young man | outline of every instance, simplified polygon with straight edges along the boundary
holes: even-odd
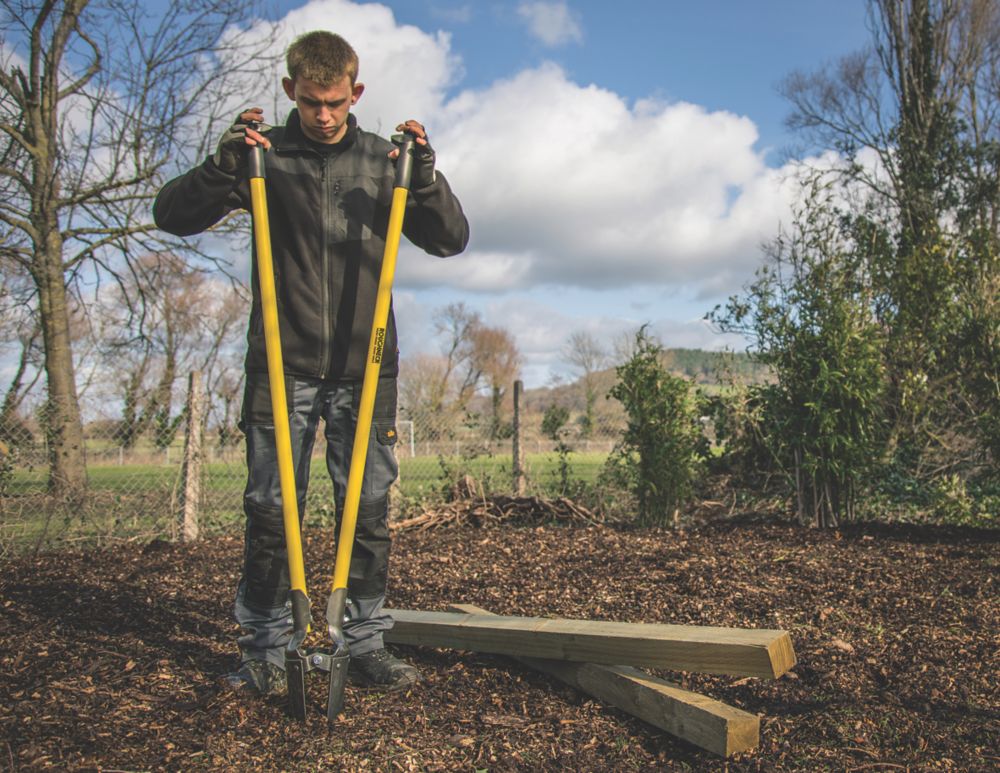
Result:
[[[339,36],[319,30],[296,39],[288,50],[284,91],[295,104],[284,126],[256,131],[265,116],[260,108],[247,109],[223,136],[213,157],[163,186],[153,207],[157,226],[178,236],[201,233],[234,209],[251,210],[246,160],[248,147],[260,143],[266,150],[266,187],[299,511],[303,514],[314,437],[321,417],[327,442],[326,464],[334,486],[338,516],[342,511],[393,186],[395,150],[393,144],[359,128],[350,110],[363,93],[355,51]],[[241,626],[241,668],[226,679],[234,688],[264,695],[285,690],[284,649],[292,631],[288,572],[258,279],[254,262],[242,426],[246,436],[248,476],[244,499],[246,522],[244,566],[236,597],[235,617]],[[349,579],[345,637],[352,653],[350,669],[355,680],[396,690],[416,683],[419,671],[385,651],[381,635],[393,625],[384,608],[389,549],[388,492],[398,473],[393,451],[398,359],[395,325],[391,310],[376,400]],[[434,156],[422,124],[410,119],[396,128],[416,135],[416,150],[404,224],[404,236],[428,253],[443,257],[462,252],[468,241],[468,223],[444,176],[434,170]]]

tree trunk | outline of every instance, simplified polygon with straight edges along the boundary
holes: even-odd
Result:
[[[45,364],[48,386],[48,400],[45,411],[44,423],[49,457],[49,492],[63,498],[77,498],[85,492],[87,482],[83,431],[77,395],[71,343],[69,312],[61,262],[61,247],[56,233],[47,240],[45,253],[36,253],[35,281],[37,285],[45,355]]]

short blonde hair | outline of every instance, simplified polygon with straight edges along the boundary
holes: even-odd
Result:
[[[314,31],[297,37],[287,50],[286,60],[289,77],[294,81],[298,76],[328,87],[347,75],[353,87],[358,76],[359,62],[357,54],[347,41],[340,36],[326,31]]]

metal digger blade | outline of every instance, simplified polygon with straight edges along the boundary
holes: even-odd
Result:
[[[349,653],[345,652],[341,654],[334,654],[330,660],[330,671],[329,690],[327,708],[327,718],[329,723],[335,722],[344,709],[344,697],[350,658]]]
[[[289,708],[290,714],[303,722],[306,716],[305,675],[312,667],[304,647],[304,642],[309,629],[310,613],[310,603],[305,593],[297,589],[291,589],[290,598],[292,610],[293,630],[291,638],[286,648],[284,657]]]
[[[306,713],[305,677],[308,670],[306,656],[299,650],[285,650],[285,670],[286,674],[289,712],[292,716],[301,721],[305,721]]]

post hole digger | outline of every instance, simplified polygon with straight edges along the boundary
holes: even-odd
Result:
[[[343,630],[348,590],[347,586],[377,388],[390,309],[392,287],[413,163],[414,135],[407,133],[392,138],[400,147],[396,168],[392,199],[358,411],[332,583],[326,614],[332,650],[306,648],[305,641],[310,629],[311,612],[306,586],[298,506],[288,416],[267,208],[263,148],[259,145],[251,147],[249,172],[252,211],[273,418],[290,586],[293,632],[284,654],[290,713],[299,720],[306,719],[306,674],[316,669],[329,674],[327,718],[332,723],[342,711],[350,654]]]

